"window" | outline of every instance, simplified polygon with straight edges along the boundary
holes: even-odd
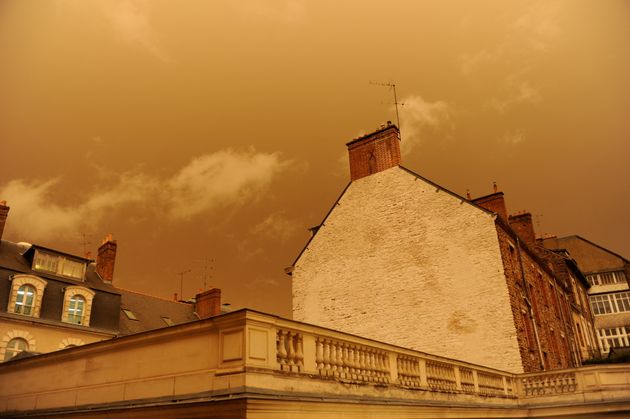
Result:
[[[615,301],[617,305],[618,310],[621,312],[630,312],[630,292],[622,292],[624,293],[615,294]]]
[[[612,328],[598,329],[597,332],[601,348],[604,353],[609,352],[611,348],[625,347],[630,346],[630,327],[618,327],[616,328]]]
[[[27,341],[22,338],[13,338],[8,342],[5,350],[4,361],[7,361],[11,359],[21,352],[28,350],[29,346]]]
[[[85,298],[80,295],[73,295],[70,299],[68,307],[68,314],[67,321],[71,323],[79,324],[83,324],[84,313],[85,309]]]
[[[89,326],[92,303],[95,293],[94,291],[80,286],[70,286],[65,289],[63,313],[62,314],[62,322],[71,323],[85,326]]]
[[[128,309],[122,309],[122,310],[127,317],[128,319],[138,321],[137,317],[136,317],[134,312]]]
[[[35,293],[36,292],[34,287],[30,285],[23,285],[18,288],[16,301],[14,309],[14,313],[22,314],[27,315],[31,315],[33,310],[34,301]]]
[[[630,312],[630,292],[621,292],[621,293],[597,295],[590,296],[591,305],[594,313],[596,315],[626,312]]]
[[[595,296],[590,297],[592,309],[594,314],[597,315],[605,314],[609,314],[613,312],[611,304],[609,300],[608,295],[599,295]]]
[[[604,272],[600,273],[592,274],[587,275],[587,279],[591,285],[603,285],[620,284],[618,283],[624,284],[626,283],[626,279],[624,271],[620,270],[618,271]]]
[[[39,317],[43,294],[47,283],[46,281],[38,277],[31,275],[18,274],[11,277],[12,284],[11,285],[10,295],[7,307],[7,312],[28,316]]]
[[[78,260],[74,260],[68,257],[49,253],[37,249],[33,261],[33,269],[36,270],[51,273],[57,275],[64,276],[76,279],[83,280],[86,266],[85,262]]]

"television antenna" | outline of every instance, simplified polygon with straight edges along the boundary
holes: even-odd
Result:
[[[191,272],[191,269],[187,269],[187,270],[182,271],[175,274],[180,276],[180,297],[183,301],[184,300],[183,293],[183,283],[184,275],[187,273]]]
[[[90,240],[89,242],[89,238],[92,235],[87,233],[83,232],[78,233],[80,234],[82,238],[82,242],[81,242],[83,249],[83,253],[84,257],[88,258],[88,253],[87,246],[91,244],[92,244]]]
[[[389,87],[393,92],[395,109],[396,111],[396,120],[399,131],[399,133],[401,132],[401,128],[399,116],[399,108],[398,110],[399,105],[404,107],[404,103],[401,103],[397,101],[396,83],[390,83],[376,82],[370,81],[369,84],[374,85],[386,87]],[[402,135],[400,133],[400,139],[402,139]]]
[[[197,261],[202,263],[203,265],[203,272],[202,276],[203,284],[203,291],[206,291],[207,287],[207,281],[212,278],[212,272],[214,268],[214,259],[212,258],[202,258],[197,260]]]

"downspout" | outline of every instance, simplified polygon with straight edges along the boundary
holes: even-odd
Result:
[[[575,333],[573,333],[573,329],[571,326],[571,330],[573,334],[573,338],[569,340],[569,331],[565,317],[565,315],[559,295],[559,283],[554,273],[554,275],[556,300],[557,303],[556,306],[560,313],[560,317],[565,331],[566,338],[566,342],[569,346],[569,352],[573,358],[575,366],[577,367],[581,366],[581,357],[578,355],[576,355],[576,349],[574,344],[575,340]],[[572,318],[570,321],[572,327]]]
[[[543,371],[545,370],[544,360],[538,332],[537,327],[536,320],[534,314],[532,305],[530,300],[529,289],[526,279],[525,274],[521,251],[520,238],[517,236],[516,238],[517,250],[519,261],[523,286],[525,290],[526,297],[526,301],[529,309],[529,313],[532,320],[535,338],[540,360],[540,365]]]

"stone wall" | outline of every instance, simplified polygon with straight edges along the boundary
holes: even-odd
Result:
[[[523,370],[493,215],[399,167],[395,167],[353,182],[331,212],[296,263],[293,272],[293,315],[295,319],[411,348],[514,372]]]

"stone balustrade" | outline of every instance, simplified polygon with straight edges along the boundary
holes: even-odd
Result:
[[[315,374],[320,378],[337,380],[341,382],[369,383],[377,385],[392,385],[406,388],[449,393],[477,394],[494,397],[515,397],[513,374],[467,363],[394,346],[351,335],[299,323],[289,324],[284,319],[281,326],[276,326],[277,362],[276,369],[285,372],[308,374]],[[306,365],[315,366],[309,369]]]

